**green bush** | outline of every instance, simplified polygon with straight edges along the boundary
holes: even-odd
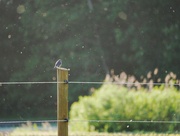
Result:
[[[158,123],[153,121],[178,121],[180,120],[180,93],[174,88],[168,88],[161,90],[157,87],[150,91],[146,91],[144,88],[138,91],[132,90],[134,89],[128,91],[128,89],[124,87],[120,87],[116,85],[109,85],[105,84],[99,89],[94,92],[91,96],[80,97],[78,102],[74,103],[71,108],[70,115],[70,119],[72,120],[71,125],[71,130],[84,131],[97,131],[101,132],[104,131],[108,132],[131,131],[136,131],[134,130],[143,131],[152,131],[163,132],[170,131],[168,132],[176,131],[180,130],[180,124],[176,123]],[[129,122],[114,123],[110,122],[88,122],[83,120],[108,120],[131,121]],[[133,121],[152,121],[150,123],[144,122],[139,123]],[[75,120],[79,120],[76,123]]]

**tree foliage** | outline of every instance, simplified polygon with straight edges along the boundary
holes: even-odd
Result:
[[[69,79],[75,81],[102,81],[107,73],[113,68],[117,72],[126,71],[124,72],[140,76],[157,67],[158,67],[160,72],[160,77],[164,77],[167,72],[172,71],[180,76],[179,70],[180,64],[178,63],[180,46],[178,45],[180,40],[179,19],[179,0],[170,1],[166,0],[155,1],[157,0],[147,1],[140,0],[134,1],[124,1],[120,0],[106,1],[98,0],[94,1],[90,0],[84,1],[79,0],[66,2],[65,0],[54,1],[44,0],[43,1],[1,0],[0,3],[1,18],[0,23],[1,30],[0,35],[0,72],[0,81],[56,81],[56,73],[53,69],[54,62],[60,58],[63,60],[63,66],[71,69]],[[28,95],[33,95],[31,90],[36,91],[37,95],[42,96],[41,103],[45,102],[45,98],[49,96],[55,96],[56,86],[45,85],[40,87],[38,86],[27,85],[20,88],[21,91],[26,91]],[[90,85],[78,85],[70,86],[69,100],[70,104],[77,100],[79,95],[87,95]],[[8,102],[11,108],[14,102],[9,102],[9,90],[15,90],[13,101],[18,99],[16,93],[20,92],[16,86],[1,86],[0,94],[4,97],[0,101],[0,106]],[[50,107],[55,107],[56,96],[47,102]],[[48,91],[45,97],[42,90]],[[6,113],[9,111],[5,105]],[[39,111],[37,107],[35,111]],[[22,100],[22,105],[25,104]],[[34,97],[35,100],[39,98]]]

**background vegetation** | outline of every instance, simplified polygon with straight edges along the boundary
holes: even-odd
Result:
[[[83,122],[72,123],[71,129],[75,131],[87,131],[110,132],[135,131],[135,130],[144,131],[171,132],[179,132],[180,128],[180,124],[172,123],[153,123],[153,121],[179,121],[180,119],[180,94],[175,88],[171,88],[161,89],[156,87],[150,91],[143,89],[137,91],[133,89],[128,91],[128,88],[122,87],[115,85],[104,84],[101,88],[95,91],[92,96],[88,96],[80,97],[78,102],[76,102],[72,105],[70,114],[71,120],[97,120],[97,122],[88,122]],[[114,122],[98,122],[98,120],[125,121],[130,121],[128,122],[122,122],[118,123]],[[152,121],[151,123],[138,123],[132,121]]]
[[[124,71],[129,74],[139,77],[143,75],[157,67],[159,68],[159,77],[163,83],[166,75],[172,70],[176,75],[178,80],[180,75],[179,69],[180,69],[179,57],[180,47],[180,24],[179,17],[180,7],[179,9],[180,0],[175,0],[171,1],[167,0],[153,0],[149,1],[139,0],[134,1],[128,0],[115,0],[111,1],[107,0],[78,0],[74,1],[58,0],[51,1],[47,0],[40,1],[36,0],[27,1],[21,0],[0,0],[0,82],[7,81],[56,81],[56,72],[53,68],[55,61],[60,58],[63,60],[63,67],[71,68],[69,79],[72,81],[102,81],[112,68],[117,73]],[[25,119],[34,118],[56,118],[56,85],[43,84],[43,85],[0,85],[0,119],[11,118]],[[79,95],[90,95],[89,88],[98,86],[79,84],[77,85],[70,85],[69,92],[69,105],[78,100]],[[156,78],[152,80],[156,83]]]

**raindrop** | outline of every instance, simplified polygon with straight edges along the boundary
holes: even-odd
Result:
[[[84,48],[84,46],[81,47]]]
[[[8,36],[9,40],[11,37],[10,33]]]
[[[132,122],[132,120],[129,121]]]
[[[45,17],[47,16],[47,13],[42,13],[42,16]]]
[[[107,11],[108,9],[109,8],[104,8],[104,11]]]
[[[23,52],[20,52],[21,55]]]
[[[25,6],[23,5],[19,5],[17,8],[17,13],[21,14],[25,12]]]
[[[52,80],[56,80],[56,77],[53,77]]]
[[[127,125],[127,128],[129,128],[129,125]]]
[[[119,14],[119,18],[124,19],[122,20],[127,20],[127,14],[124,12],[120,12]]]
[[[52,96],[49,97],[52,98]]]

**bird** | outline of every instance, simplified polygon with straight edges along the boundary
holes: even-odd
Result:
[[[56,61],[54,68],[60,68],[62,64],[62,60],[60,59]]]

